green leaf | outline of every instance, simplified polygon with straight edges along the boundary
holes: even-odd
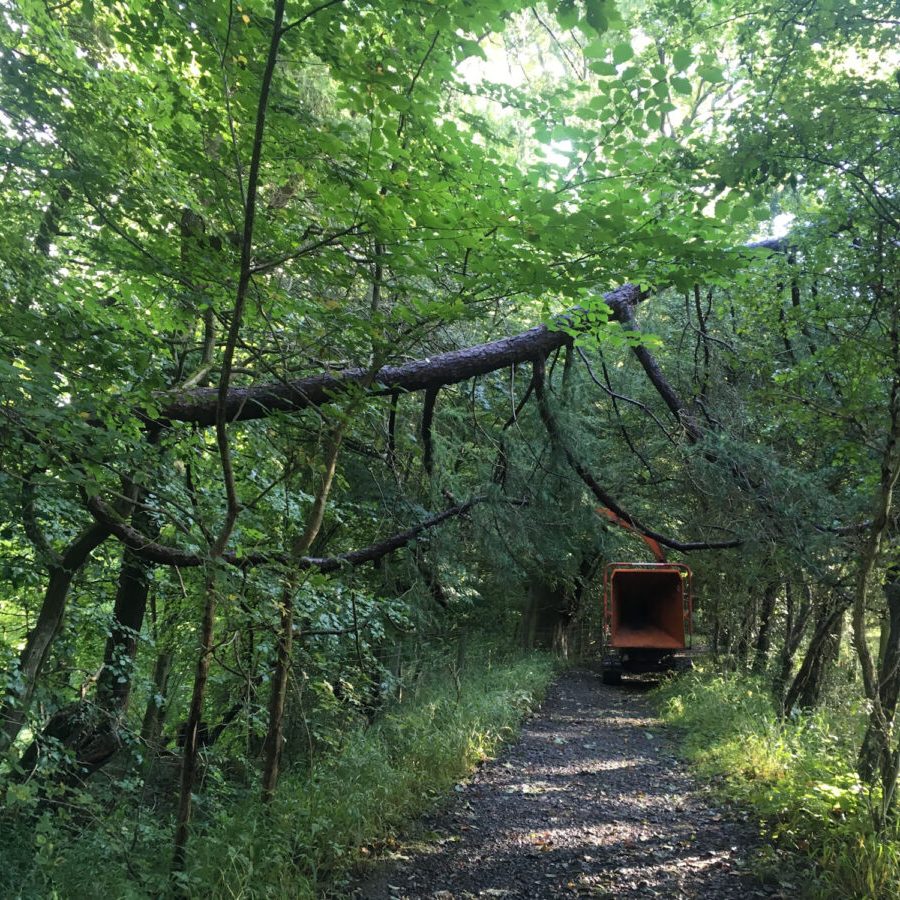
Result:
[[[608,30],[610,22],[616,11],[614,3],[609,0],[586,0],[585,5],[585,17],[587,22],[598,34],[602,34]]]
[[[567,29],[572,29],[577,25],[579,18],[579,13],[576,5],[575,0],[561,0],[556,9],[556,18],[562,28]]]
[[[617,64],[621,64],[631,59],[634,55],[633,49],[630,43],[623,42],[616,45],[613,51],[613,61]]]
[[[598,74],[606,76],[613,76],[617,74],[617,69],[615,65],[607,62],[598,61],[591,64],[590,69]]]
[[[720,83],[725,81],[725,77],[721,68],[717,66],[703,66],[696,69],[699,76],[711,83]]]
[[[691,64],[693,60],[693,55],[688,49],[680,48],[673,53],[672,62],[676,71],[681,72],[686,70]]]

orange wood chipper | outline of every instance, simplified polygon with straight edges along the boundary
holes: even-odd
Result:
[[[620,684],[623,673],[637,674],[661,672],[684,671],[691,667],[692,612],[691,569],[685,564],[667,562],[659,544],[610,510],[601,507],[598,512],[620,525],[640,535],[654,554],[657,562],[611,562],[605,567],[603,586],[603,619],[605,639],[605,652],[602,662],[602,681],[607,684]]]

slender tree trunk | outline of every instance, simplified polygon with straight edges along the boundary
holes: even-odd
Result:
[[[792,671],[796,653],[804,636],[812,609],[811,592],[808,585],[804,584],[805,596],[800,606],[796,609],[792,585],[788,582],[785,589],[786,599],[786,615],[784,640],[779,657],[779,669],[773,684],[773,694],[779,701],[783,714],[785,710],[785,690]]]
[[[710,612],[712,621],[710,643],[710,650],[714,658],[718,659],[720,655],[722,640],[721,603],[718,590],[716,591]]]
[[[277,783],[283,740],[283,726],[288,684],[290,676],[294,621],[294,599],[300,580],[300,572],[296,568],[291,571],[282,594],[276,662],[271,689],[269,707],[269,725],[264,748],[265,758],[262,787],[263,800],[267,802],[272,799]],[[336,471],[338,458],[347,420],[345,419],[333,432],[326,453],[324,472],[305,529],[291,547],[291,557],[295,559],[307,553],[321,528],[328,499]]]
[[[873,521],[858,567],[853,612],[853,628],[854,642],[861,669],[865,694],[872,706],[864,742],[859,750],[858,769],[861,777],[871,783],[877,773],[884,770],[884,761],[890,756],[894,721],[894,710],[883,708],[880,679],[868,643],[866,628],[866,617],[870,583],[889,525],[893,496],[900,470],[900,454],[897,449],[900,438],[900,337],[895,319],[891,335],[896,373],[892,384],[889,407],[891,424],[882,457],[880,482],[875,500]],[[885,798],[893,796],[893,784],[885,785]],[[884,807],[880,826],[887,811]]]
[[[755,593],[751,593],[748,597],[743,616],[739,625],[735,650],[736,658],[741,665],[746,664],[749,654],[752,635],[757,616],[757,602]]]
[[[753,673],[759,675],[764,673],[768,663],[771,641],[772,620],[775,612],[779,583],[770,582],[765,587],[760,614],[759,626],[755,646],[755,654],[752,669]]]
[[[216,606],[216,572],[214,567],[223,555],[240,511],[240,505],[235,485],[231,447],[228,428],[233,419],[228,415],[227,403],[233,363],[252,275],[253,243],[258,189],[268,103],[281,40],[284,33],[283,24],[286,0],[274,0],[273,21],[265,67],[261,79],[252,151],[246,186],[239,278],[228,332],[223,350],[219,384],[216,392],[215,417],[216,439],[226,497],[225,522],[210,547],[210,568],[207,580],[200,646],[183,753],[182,774],[174,841],[173,872],[181,871],[185,868],[188,833],[191,816],[193,787],[199,748],[199,734],[213,643]]]
[[[148,699],[141,729],[141,739],[143,744],[153,752],[157,752],[160,746],[162,734],[168,709],[168,692],[169,682],[174,656],[171,650],[167,649],[158,653],[154,667],[151,695]]]
[[[296,584],[292,584],[284,590],[281,600],[277,649],[268,709],[269,723],[264,746],[264,767],[262,787],[264,801],[269,801],[273,797],[277,783],[284,737],[284,718],[292,655],[294,619],[294,594],[296,590]]]
[[[178,872],[185,868],[188,833],[191,815],[191,803],[200,745],[200,732],[205,694],[213,647],[217,590],[215,569],[211,569],[205,585],[205,604],[200,636],[200,642],[191,701],[185,732],[180,790],[174,846],[173,868]]]

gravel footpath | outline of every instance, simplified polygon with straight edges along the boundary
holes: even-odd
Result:
[[[477,771],[445,808],[431,815],[369,876],[356,882],[344,895],[363,900],[461,900],[465,898],[710,898],[794,897],[798,891],[761,884],[746,869],[746,862],[761,841],[753,824],[719,806],[674,756],[674,739],[665,733],[646,696],[646,683],[606,687],[595,673],[572,670],[555,681],[540,711],[525,723],[519,740]]]

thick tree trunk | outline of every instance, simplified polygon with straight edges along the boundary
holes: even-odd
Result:
[[[521,334],[468,348],[435,355],[399,366],[385,366],[375,374],[376,394],[418,391],[448,385],[547,355],[572,342],[569,331],[540,325]],[[229,422],[260,419],[277,412],[292,412],[333,402],[349,389],[367,386],[372,380],[371,370],[359,367],[335,375],[328,373],[290,382],[231,388],[227,396],[226,413]],[[177,394],[159,394],[160,419],[183,421],[209,426],[215,424],[217,393],[213,388],[199,388]],[[630,308],[647,295],[637,285],[628,284],[605,295],[604,300],[612,308],[611,319],[628,322],[631,330],[637,329],[630,315]],[[559,324],[570,328],[577,322],[578,310],[559,318]],[[649,357],[649,353],[643,348],[641,356]]]
[[[828,679],[837,661],[844,632],[845,612],[842,608],[835,618],[822,643],[821,650],[814,659],[810,674],[799,693],[796,701],[799,708],[812,709],[820,705]]]
[[[882,644],[878,674],[879,696],[884,715],[888,722],[893,722],[900,696],[900,573],[895,570],[891,579],[885,584],[884,591],[887,601],[886,615],[882,625]],[[884,746],[876,729],[870,719],[860,752],[859,767],[861,777],[868,782],[873,781],[876,773],[880,773],[883,785],[888,786],[894,766],[893,754],[889,748]]]
[[[63,620],[70,586],[76,573],[86,562],[91,554],[111,533],[102,524],[95,524],[83,531],[69,546],[58,562],[50,567],[49,579],[37,623],[28,636],[25,646],[21,652],[16,669],[8,681],[18,685],[14,698],[0,705],[0,753],[5,752],[17,737],[24,723],[42,670]]]
[[[114,606],[111,630],[105,647],[103,665],[97,686],[97,702],[109,712],[120,714],[126,712],[133,684],[133,672],[138,643],[145,616],[150,586],[150,566],[126,547],[123,554]],[[142,531],[156,536],[159,530],[154,528],[146,513],[139,509],[133,520],[134,525]]]
[[[138,640],[144,619],[149,591],[148,564],[126,548],[123,553],[119,574],[110,634],[105,647],[103,665],[98,679],[95,699],[77,701],[57,710],[36,742],[40,742],[49,737],[62,742],[74,755],[76,764],[86,776],[94,773],[109,761],[121,747],[120,722],[127,709],[133,684],[133,669]],[[152,530],[150,519],[142,507],[137,507],[133,521],[144,530]],[[34,753],[29,753],[22,760],[36,758]]]

